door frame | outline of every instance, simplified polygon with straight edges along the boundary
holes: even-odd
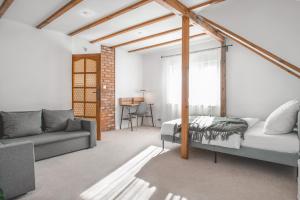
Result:
[[[97,63],[96,70],[96,122],[97,126],[96,134],[97,140],[101,140],[101,53],[98,53],[94,54],[72,54],[72,107],[73,109],[74,101],[74,89],[73,91],[74,85],[74,61],[76,61],[80,59],[88,59],[95,60],[95,58],[97,58],[96,63]],[[84,83],[84,88],[86,88],[85,85],[85,78]],[[84,65],[86,65],[85,62],[87,61],[84,61]],[[84,91],[84,96],[85,94],[85,89]],[[86,74],[86,72],[83,73]]]

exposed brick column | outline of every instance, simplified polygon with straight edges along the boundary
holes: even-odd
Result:
[[[115,128],[115,50],[112,48],[104,46],[101,46],[101,131],[105,131],[114,130]]]

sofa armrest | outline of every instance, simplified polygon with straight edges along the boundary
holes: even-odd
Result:
[[[96,121],[93,121],[81,119],[82,126],[83,130],[89,131],[90,133],[90,146],[91,148],[95,146],[96,146],[96,134],[97,128]]]
[[[26,193],[35,189],[34,161],[34,156],[33,143],[29,142],[22,142],[18,143],[14,143],[10,144],[0,145],[0,187],[4,194],[5,199],[9,199]]]
[[[298,113],[297,123],[298,133],[299,144],[299,148],[300,150],[300,110]],[[300,152],[299,150],[298,157],[300,158]]]

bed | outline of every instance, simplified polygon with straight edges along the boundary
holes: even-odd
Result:
[[[224,141],[211,141],[209,145],[207,141],[202,141],[202,143],[197,142],[189,141],[189,145],[192,147],[204,149],[216,152],[228,154],[261,160],[285,165],[294,167],[298,167],[299,147],[299,140],[300,132],[299,127],[297,133],[293,132],[288,134],[276,135],[267,135],[263,133],[264,121],[258,121],[248,128],[244,135],[244,141],[237,135],[232,135],[228,140]],[[174,136],[174,123],[177,123],[176,119],[168,122],[163,123],[161,130],[162,145],[164,149],[164,142],[166,141],[170,142],[181,143],[180,138],[180,133],[176,133]],[[300,111],[298,114],[298,128],[300,125]],[[218,142],[215,146],[214,142]],[[216,162],[216,156],[215,159]]]

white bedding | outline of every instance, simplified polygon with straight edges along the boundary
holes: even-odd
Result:
[[[245,134],[245,139],[241,141],[241,146],[254,148],[259,149],[268,150],[287,153],[295,153],[299,152],[299,144],[298,135],[295,133],[276,135],[270,135],[264,134],[263,129],[264,125],[264,121],[260,121],[255,125],[251,128],[246,131]]]
[[[228,140],[224,141],[219,139],[210,141],[210,145],[220,146],[230,148],[239,149],[241,146],[265,150],[269,150],[274,151],[288,153],[295,153],[299,152],[299,144],[298,135],[295,133],[286,134],[278,135],[270,135],[264,134],[263,129],[264,125],[264,121],[260,121],[252,125],[245,133],[245,138],[246,139],[242,140],[239,135],[234,135],[230,136]],[[161,134],[165,135],[169,135],[173,136],[174,128],[175,124],[181,123],[179,119],[166,122],[164,122],[161,129]],[[202,143],[204,144],[208,144],[208,141],[204,139]]]

